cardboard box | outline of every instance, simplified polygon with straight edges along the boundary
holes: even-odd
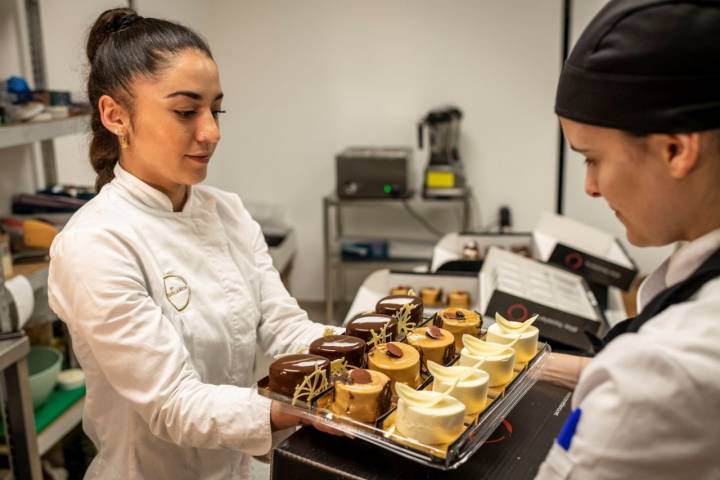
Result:
[[[485,260],[480,275],[480,291],[479,312],[493,318],[496,312],[511,320],[523,321],[535,314],[540,316],[535,324],[540,330],[541,337],[583,350],[591,350],[592,346],[585,332],[597,335],[605,323],[604,316],[598,305],[597,301],[583,278],[556,267],[493,247]]]
[[[619,287],[624,290],[629,289],[638,272],[638,268],[619,241],[611,235],[603,231],[562,216],[545,213],[533,233],[533,253],[536,258],[581,275],[589,281],[603,285]]]
[[[400,479],[479,480],[483,479],[502,480],[533,480],[571,410],[571,391],[543,382],[538,382],[511,412],[506,420],[477,452],[455,470],[441,471],[410,460],[371,444],[353,439],[328,435],[310,427],[302,428],[278,446],[273,455],[271,478],[275,480],[312,480],[365,479],[369,480]]]
[[[473,262],[463,259],[463,248],[470,242],[475,242],[478,246],[482,260],[491,246],[508,249],[512,251],[526,250],[528,254],[532,253],[532,233],[474,233],[468,232],[466,233],[451,233],[444,236],[434,247],[431,265],[431,271],[436,272],[449,262],[464,261]],[[474,262],[478,264],[477,271],[480,267],[480,262]]]

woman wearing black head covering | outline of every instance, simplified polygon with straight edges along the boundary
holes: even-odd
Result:
[[[575,387],[572,413],[536,478],[545,479],[720,478],[720,303],[720,60],[720,1],[615,0],[610,2],[588,25],[562,70],[555,108],[570,146],[587,158],[585,189],[589,196],[603,197],[625,227],[631,244],[651,246],[688,242],[646,279],[638,294],[639,316],[616,325],[604,340],[604,348],[592,361],[556,354],[548,370],[548,380]]]

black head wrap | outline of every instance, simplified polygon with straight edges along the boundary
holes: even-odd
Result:
[[[600,11],[584,31],[564,65],[557,90],[555,112],[560,116],[584,123],[640,133],[681,133],[720,128],[720,0],[612,0]]]

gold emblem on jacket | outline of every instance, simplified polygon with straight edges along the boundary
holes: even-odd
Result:
[[[185,310],[190,302],[191,290],[184,278],[180,276],[171,274],[165,276],[163,279],[166,298],[178,312]]]

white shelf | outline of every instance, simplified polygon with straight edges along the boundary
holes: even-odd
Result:
[[[37,436],[38,450],[40,455],[42,455],[53,446],[76,426],[81,422],[84,404],[84,396],[71,406],[60,416],[49,425]]]
[[[0,148],[12,147],[40,141],[47,140],[57,137],[79,133],[83,133],[89,130],[89,115],[78,115],[66,118],[39,122],[30,122],[0,126]]]
[[[38,454],[43,455],[61,439],[71,431],[76,426],[81,423],[85,397],[79,399],[57,418],[51,423],[39,434],[37,434]],[[9,451],[6,443],[0,444],[0,454],[8,455]]]

